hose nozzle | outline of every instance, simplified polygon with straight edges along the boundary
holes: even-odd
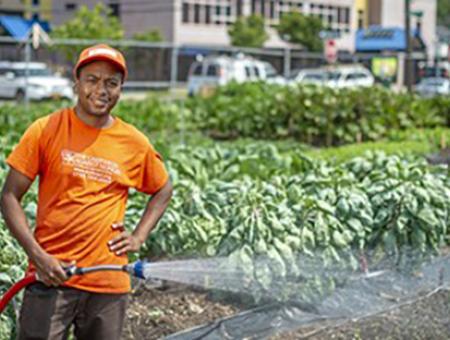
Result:
[[[145,279],[144,272],[144,264],[146,264],[148,262],[139,260],[135,262],[124,266],[124,271],[125,271],[131,275],[141,279]]]

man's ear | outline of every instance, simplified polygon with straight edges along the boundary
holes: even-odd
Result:
[[[79,79],[75,79],[73,85],[73,89],[74,93],[78,95],[79,83]]]

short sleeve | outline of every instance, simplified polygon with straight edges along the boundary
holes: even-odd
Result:
[[[155,151],[153,147],[149,144],[147,148],[141,164],[141,168],[140,175],[137,181],[136,186],[137,190],[151,195],[155,193],[161,189],[166,183],[169,177],[164,165],[162,158],[159,153]]]
[[[42,131],[40,121],[38,120],[33,123],[26,131],[5,162],[10,166],[32,180],[38,175],[41,164],[40,145],[39,147]]]

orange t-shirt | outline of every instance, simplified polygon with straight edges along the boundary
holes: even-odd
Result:
[[[109,128],[97,129],[86,124],[78,118],[73,109],[64,109],[37,120],[29,127],[7,160],[9,165],[32,180],[39,175],[39,189],[35,236],[39,244],[50,254],[63,261],[76,261],[78,266],[82,267],[105,264],[126,264],[128,260],[126,255],[118,256],[108,249],[107,242],[121,232],[112,228],[112,223],[123,222],[129,187],[151,195],[155,193],[168,181],[168,176],[160,156],[154,149],[145,136],[134,127],[117,118]],[[64,285],[88,291],[107,293],[122,293],[130,291],[130,282],[128,274],[120,272],[98,272],[70,278]],[[28,271],[34,271],[33,265],[30,264]]]

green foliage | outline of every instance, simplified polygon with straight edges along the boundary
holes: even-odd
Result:
[[[54,28],[51,34],[51,38],[72,39],[84,39],[107,40],[121,40],[124,36],[124,31],[120,22],[119,19],[111,15],[111,9],[103,4],[99,3],[91,10],[86,6],[81,6],[74,18],[61,25]],[[69,61],[75,62],[78,55],[82,49],[87,46],[82,45],[78,46],[67,46],[59,45],[54,48],[62,50]]]
[[[316,146],[337,146],[354,143],[374,142],[386,140],[394,142],[411,141],[407,146],[422,154],[429,148],[434,149],[439,145],[443,147],[450,144],[447,126],[450,115],[450,99],[443,97],[424,99],[408,94],[396,94],[379,87],[368,89],[334,91],[334,89],[308,86],[298,87],[270,85],[262,83],[234,84],[218,89],[216,95],[209,98],[194,98],[178,102],[163,102],[154,97],[139,101],[120,101],[113,113],[142,130],[152,138],[157,136],[171,138],[175,135],[182,139],[203,134],[203,138],[212,137],[217,140],[228,140],[249,138],[267,140],[288,140]],[[6,105],[0,106],[0,134],[6,138],[16,140],[28,125],[38,117],[51,113],[61,107],[71,105],[66,102],[34,103],[27,113],[22,106]],[[342,154],[359,146],[333,151]],[[389,148],[395,151],[396,146],[393,144],[382,149],[389,153]],[[162,148],[166,147],[168,142],[162,142]],[[380,147],[376,142],[373,149]]]
[[[446,27],[450,27],[450,4],[448,0],[438,0],[437,3],[437,21],[438,25],[441,25]]]
[[[340,163],[362,155],[369,151],[382,151],[389,155],[396,154],[400,151],[407,154],[421,155],[425,155],[435,151],[438,149],[438,144],[426,141],[414,141],[408,140],[408,136],[404,136],[403,141],[390,141],[368,142],[356,144],[352,144],[338,147],[324,148],[317,148],[312,150],[306,151],[306,155],[312,158],[317,159],[317,158],[332,161],[330,160]]]
[[[387,137],[391,131],[398,131],[416,128],[433,128],[447,125],[449,117],[449,98],[442,97],[426,100],[410,94],[395,94],[380,87],[365,89],[348,89],[338,90],[327,87],[301,86],[285,86],[273,85],[261,83],[233,84],[218,88],[215,94],[208,98],[194,98],[189,100],[186,105],[192,112],[193,124],[206,133],[218,138],[248,137],[262,139],[277,139],[290,137],[307,144],[332,146],[365,141],[376,141]]]
[[[160,30],[156,29],[152,30],[149,30],[151,31],[137,33],[133,35],[133,39],[136,40],[150,42],[159,42],[163,41],[163,38],[161,34]]]
[[[321,18],[311,15],[305,15],[297,11],[291,11],[291,12],[283,14],[277,27],[278,32],[281,38],[295,44],[300,44],[310,51],[319,52],[323,50],[323,43],[318,34],[324,29]]]
[[[450,182],[446,169],[428,166],[417,155],[434,150],[450,137],[449,129],[418,129],[414,126],[433,127],[444,123],[446,110],[444,99],[422,101],[415,97],[397,97],[379,90],[346,92],[347,98],[332,90],[309,88],[287,89],[257,85],[241,87],[232,86],[222,90],[222,97],[202,101],[195,99],[184,104],[164,104],[154,99],[121,102],[115,110],[116,114],[145,132],[163,153],[174,185],[174,197],[168,210],[143,248],[141,256],[163,254],[170,257],[183,256],[228,256],[242,266],[250,281],[267,289],[287,275],[299,279],[292,287],[283,287],[279,298],[287,298],[294,293],[306,300],[332,292],[338,282],[318,277],[309,278],[296,266],[295,257],[300,255],[323,261],[324,266],[337,266],[347,272],[359,269],[355,250],[362,252],[376,251],[379,259],[392,255],[399,267],[403,262],[402,248],[407,247],[415,248],[423,255],[436,252],[449,240]],[[306,129],[316,128],[314,138],[326,138],[327,125],[321,112],[336,107],[347,115],[333,113],[335,128],[345,128],[356,117],[373,130],[356,130],[374,139],[384,136],[394,142],[366,143],[317,151],[286,137],[290,135],[286,118],[289,112],[297,125],[303,120]],[[34,103],[26,114],[21,106],[0,106],[0,183],[5,179],[7,167],[5,159],[27,126],[37,118],[69,103]],[[6,229],[4,223],[0,221],[0,294],[23,274],[26,264],[25,254]],[[131,190],[125,218],[127,228],[135,228],[149,198]],[[195,131],[198,127],[211,132],[213,127],[221,132],[262,137],[273,136],[284,138],[276,141],[239,139],[219,143]],[[0,321],[0,339],[9,338],[14,326],[14,312],[11,305]],[[35,184],[22,202],[29,221],[35,219],[37,188]],[[255,269],[254,257],[266,254],[270,261]],[[374,152],[363,154],[365,150],[385,149],[390,155]],[[389,124],[393,129],[380,131],[373,127]],[[198,114],[209,109],[210,116]],[[294,124],[290,129],[304,129]],[[401,151],[414,154],[401,155]]]
[[[274,282],[288,276],[292,278],[303,275],[296,266],[295,257],[301,255],[323,262],[325,268],[330,266],[352,271],[359,270],[358,253],[376,253],[372,266],[389,257],[401,269],[405,263],[404,249],[416,249],[418,263],[431,254],[435,254],[448,242],[450,185],[445,168],[429,168],[422,159],[404,156],[387,156],[382,153],[370,153],[339,165],[309,159],[300,153],[283,154],[271,144],[257,146],[250,144],[240,149],[219,147],[207,148],[185,148],[173,149],[167,161],[175,186],[176,195],[168,211],[146,245],[150,254],[163,254],[171,256],[228,256],[242,266],[249,278],[268,288]],[[258,256],[268,256],[274,262],[261,272],[256,272],[252,261]],[[305,289],[301,285],[289,292],[297,295]],[[325,283],[320,279],[312,288]]]
[[[264,20],[261,16],[257,15],[251,15],[247,17],[240,17],[229,27],[228,32],[233,46],[250,47],[256,47],[254,48],[262,47],[264,43],[268,38],[268,35],[265,29]]]

